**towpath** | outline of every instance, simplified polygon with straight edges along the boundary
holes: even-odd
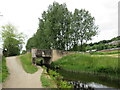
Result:
[[[19,57],[7,57],[6,59],[6,63],[10,74],[5,83],[3,83],[2,87],[5,88],[42,88],[41,81],[40,83],[40,78],[42,71],[43,71],[41,67],[39,67],[38,71],[33,74],[29,74],[25,72],[23,68],[19,59],[17,58]]]

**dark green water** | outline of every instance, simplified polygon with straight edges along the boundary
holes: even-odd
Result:
[[[96,89],[97,87],[102,88],[106,87],[109,88],[120,88],[120,81],[116,80],[113,80],[109,78],[97,75],[85,73],[81,72],[82,73],[75,73],[63,70],[59,70],[56,72],[60,73],[60,75],[64,77],[65,80],[70,81],[79,81],[83,83],[87,83],[92,84],[94,83],[94,88],[96,84]]]

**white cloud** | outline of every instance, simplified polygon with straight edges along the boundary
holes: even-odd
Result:
[[[105,39],[110,39],[118,35],[118,9],[118,0],[1,0],[0,3],[0,12],[5,16],[1,17],[0,18],[0,26],[1,26],[9,22],[16,26],[19,32],[21,32],[25,33],[28,37],[29,38],[37,31],[38,25],[38,18],[41,17],[42,12],[48,8],[49,4],[51,4],[55,1],[59,2],[60,3],[66,3],[69,10],[73,12],[75,8],[81,9],[82,8],[86,9],[87,10],[91,13],[91,15],[95,17],[96,21],[96,25],[99,25],[99,29],[98,29],[100,32],[98,36],[99,37],[94,37],[93,41],[91,42],[98,41]]]

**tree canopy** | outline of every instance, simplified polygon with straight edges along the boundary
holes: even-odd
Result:
[[[97,28],[99,28],[95,25],[95,21],[94,17],[92,17],[90,13],[84,9],[78,10],[79,9],[75,9],[74,13],[70,12],[67,8],[66,4],[60,4],[54,1],[52,5],[49,5],[48,10],[43,12],[42,17],[43,18],[39,18],[39,24],[37,32],[35,33],[33,37],[28,40],[26,47],[27,50],[29,50],[33,47],[41,49],[54,49],[65,50],[69,50],[75,46],[75,45],[79,45],[83,46],[83,44],[87,42],[87,41],[93,39],[91,38],[97,34]]]
[[[18,33],[15,27],[11,24],[6,24],[8,25],[2,26],[2,32],[1,32],[3,43],[3,54],[6,56],[10,56],[19,55],[22,48],[22,44],[24,43],[23,40],[24,40],[24,36],[23,33]]]

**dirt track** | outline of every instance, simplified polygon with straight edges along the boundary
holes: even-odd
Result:
[[[21,64],[20,59],[19,61],[17,57],[7,57],[6,60],[7,66],[9,70],[9,72],[10,74],[5,83],[3,83],[2,87],[5,88],[42,88],[42,86],[40,80],[40,76],[43,70],[41,70],[43,69],[39,67],[39,70],[33,74],[29,74],[24,71]]]

